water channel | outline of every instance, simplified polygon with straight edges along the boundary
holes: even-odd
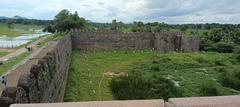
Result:
[[[0,48],[15,48],[25,44],[33,40],[41,37],[42,36],[49,34],[50,34],[52,33],[41,32],[37,32],[34,34],[24,34],[20,36],[12,38],[11,37],[3,36],[0,35]]]

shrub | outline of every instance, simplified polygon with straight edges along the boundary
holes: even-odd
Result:
[[[214,51],[222,53],[232,53],[234,48],[234,46],[232,44],[221,42],[213,44],[207,46],[202,49],[205,51]]]
[[[223,73],[220,77],[220,82],[223,86],[231,88],[238,90],[240,90],[240,71],[234,72],[229,72],[227,71]]]
[[[154,64],[157,64],[158,62],[158,61],[154,59],[155,60],[152,60],[153,65]]]
[[[237,55],[237,59],[240,63],[240,55]]]
[[[225,53],[229,53],[233,52],[233,46],[231,44],[220,42],[221,43],[216,43],[214,46],[215,50],[218,52]]]
[[[200,43],[199,50],[202,51],[208,51],[210,49],[208,49],[210,46],[210,44],[202,43],[201,45]]]
[[[215,63],[216,65],[223,66],[231,65],[232,63],[228,60],[216,60]]]
[[[240,46],[235,46],[234,49],[234,53],[239,54],[240,54]]]
[[[209,63],[209,60],[206,58],[202,57],[198,57],[197,59],[196,57],[196,61],[198,61],[200,63]]]
[[[154,71],[159,71],[160,69],[158,65],[152,65],[150,69]]]
[[[221,67],[221,69],[220,67],[218,71],[222,73],[226,72],[226,68],[225,67]]]
[[[240,63],[240,46],[235,46],[234,48],[234,52],[236,55],[237,53],[236,58]]]
[[[240,71],[238,71],[235,73],[235,77],[238,79],[240,79]]]
[[[199,92],[201,96],[216,96],[221,95],[219,90],[217,86],[213,83],[209,81],[209,82],[202,83],[202,86],[201,84]]]
[[[144,77],[143,73],[137,72],[130,72],[128,76],[124,76],[118,77],[112,80],[110,86],[114,95],[116,99],[120,100],[124,100],[143,99],[153,99],[158,98],[163,99],[167,99],[170,97],[174,97],[179,96],[181,95],[179,91],[175,87],[173,82],[158,75],[156,75],[148,77]]]

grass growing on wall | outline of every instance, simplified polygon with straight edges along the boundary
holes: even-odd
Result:
[[[131,51],[127,52],[123,51],[101,51],[93,52],[89,51],[83,52],[85,51],[74,50],[72,56],[72,61],[70,67],[69,75],[64,100],[67,101],[90,101],[113,100],[117,100],[119,93],[113,93],[112,90],[113,87],[110,87],[111,81],[122,76],[125,76],[132,71],[139,72],[144,72],[144,77],[152,77],[149,75],[159,75],[165,78],[170,80],[174,83],[176,88],[181,91],[181,96],[185,97],[194,96],[201,96],[224,95],[230,95],[239,94],[240,92],[236,90],[222,86],[219,81],[221,76],[225,70],[230,72],[234,72],[240,68],[239,63],[236,59],[234,54],[226,54],[211,52],[187,53],[179,53],[173,52],[165,53],[157,52],[149,50],[143,51]],[[154,96],[155,99],[159,97]]]

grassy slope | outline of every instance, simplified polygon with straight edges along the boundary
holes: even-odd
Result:
[[[8,52],[0,52],[0,57],[4,56],[8,54]]]
[[[219,69],[223,67],[229,70],[240,68],[236,62],[230,58],[234,55],[230,54],[210,53],[162,53],[151,51],[132,51],[127,54],[123,51],[113,52],[108,51],[106,52],[91,52],[73,51],[72,58],[72,63],[70,67],[68,82],[65,95],[65,101],[73,101],[106,100],[112,100],[114,99],[109,86],[112,77],[108,75],[103,75],[104,73],[109,72],[117,73],[122,72],[127,72],[132,69],[137,70],[143,70],[151,74],[156,73],[156,75],[163,75],[167,78],[170,78],[174,81],[178,81],[180,86],[179,88],[183,90],[183,96],[199,96],[198,89],[201,84],[205,82],[213,82],[218,86],[221,91],[222,95],[239,94],[238,92],[234,92],[230,89],[226,88],[222,86],[216,81],[221,73],[219,73]],[[157,66],[159,68],[158,71],[151,70],[152,68]],[[216,61],[223,61],[222,64],[218,64],[218,62],[216,66]],[[154,59],[158,63],[151,63]]]
[[[27,52],[20,54],[20,55],[13,58],[9,60],[2,65],[0,65],[0,75],[1,75],[8,70],[21,61],[31,54],[31,52]]]
[[[5,35],[9,37],[14,37],[19,36],[23,34],[30,33],[34,33],[31,31],[28,30],[30,29],[40,29],[43,27],[41,26],[31,25],[27,25],[15,24],[14,23],[13,28],[9,29],[6,24],[2,23],[0,23],[0,35]]]

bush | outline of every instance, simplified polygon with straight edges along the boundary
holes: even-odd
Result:
[[[159,71],[160,69],[158,65],[152,65],[150,69],[154,71]]]
[[[170,97],[174,97],[179,96],[181,95],[179,91],[175,87],[173,82],[158,75],[154,75],[149,77],[144,77],[143,73],[137,72],[130,72],[128,76],[124,76],[118,77],[112,80],[110,86],[114,95],[116,99],[120,100],[124,100],[143,99],[167,99]]]
[[[233,46],[231,44],[220,42],[221,43],[216,43],[214,46],[215,50],[218,52],[225,53],[229,53],[233,52]]]
[[[222,73],[226,72],[226,68],[225,67],[221,67],[221,69],[220,67],[218,71]]]
[[[231,88],[238,90],[240,90],[240,71],[235,72],[231,73],[233,72],[229,72],[227,71],[223,73],[220,77],[220,82],[223,86]]]
[[[240,79],[240,71],[238,71],[235,73],[235,77],[238,79]]]
[[[217,86],[213,83],[209,81],[209,82],[202,83],[202,86],[201,84],[199,92],[201,96],[216,96],[221,95],[221,94]]]
[[[216,60],[215,63],[216,65],[223,66],[232,65],[232,63],[228,60]]]
[[[208,51],[210,49],[208,49],[210,46],[210,44],[202,43],[204,44],[200,44],[199,50],[202,51]]]
[[[234,48],[234,52],[236,55],[237,53],[236,58],[240,63],[240,46],[235,46]]]
[[[234,48],[234,46],[232,44],[221,42],[213,44],[207,46],[202,49],[205,51],[214,51],[222,53],[232,53]]]
[[[240,46],[235,46],[234,49],[234,53],[239,54],[240,54]]]
[[[240,55],[237,55],[237,59],[240,63]]]

